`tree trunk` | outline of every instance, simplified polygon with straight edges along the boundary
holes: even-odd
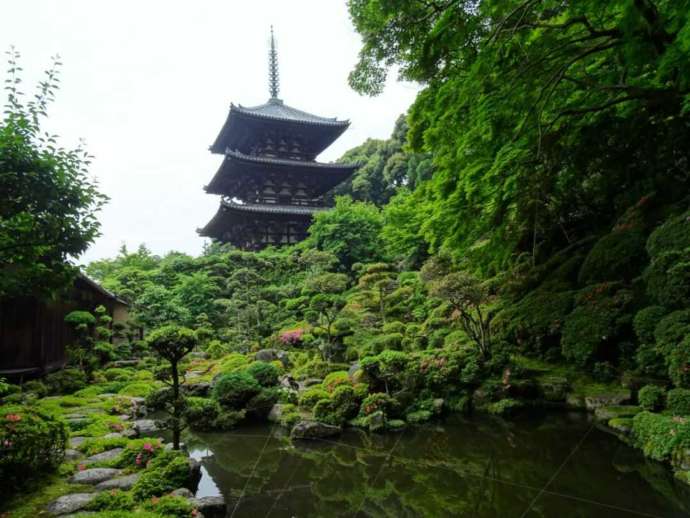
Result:
[[[172,422],[173,444],[173,450],[180,450],[180,413],[179,390],[179,381],[178,366],[177,362],[171,362],[171,366],[173,386],[173,418]]]

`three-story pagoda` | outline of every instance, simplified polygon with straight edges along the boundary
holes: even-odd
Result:
[[[349,121],[317,116],[288,106],[279,97],[279,82],[277,56],[272,29],[269,57],[269,81],[270,99],[264,104],[255,107],[231,106],[226,121],[210,149],[212,153],[223,154],[224,158],[217,172],[205,189],[206,193],[222,195],[220,207],[212,219],[197,233],[246,250],[257,250],[270,245],[278,246],[295,243],[305,238],[314,213],[327,207],[323,195],[354,173],[357,166],[316,162],[316,157],[342,134],[349,125]]]

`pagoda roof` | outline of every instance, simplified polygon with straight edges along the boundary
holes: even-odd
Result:
[[[213,217],[203,228],[197,229],[197,233],[201,236],[208,237],[216,237],[222,234],[226,228],[230,227],[235,219],[242,219],[248,217],[258,217],[264,219],[273,219],[277,217],[284,216],[296,217],[299,219],[309,219],[316,213],[327,209],[327,207],[269,204],[238,203],[228,199],[222,199],[219,207],[216,213]]]
[[[268,102],[258,106],[248,107],[231,104],[229,113],[219,133],[210,149],[214,153],[224,153],[226,149],[247,151],[260,132],[268,127],[281,128],[287,133],[302,134],[306,137],[306,143],[312,155],[316,156],[340,136],[349,127],[349,120],[341,120],[319,116],[288,106],[279,99],[271,98]]]
[[[323,163],[312,161],[285,159],[262,156],[247,155],[237,151],[226,150],[225,158],[211,181],[205,188],[208,193],[229,195],[228,188],[233,180],[238,181],[246,174],[264,174],[268,172],[281,171],[285,172],[290,171],[311,176],[316,175],[319,185],[323,185],[323,192],[327,191],[349,177],[358,166],[336,163]]]

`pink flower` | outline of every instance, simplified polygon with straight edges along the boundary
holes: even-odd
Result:
[[[79,464],[78,466],[78,470],[81,471],[87,470],[86,469],[86,465],[84,464]]]
[[[300,342],[302,338],[303,333],[304,333],[303,329],[296,329],[294,330],[286,331],[281,334],[279,338],[282,343],[287,344],[295,344]]]
[[[153,451],[153,447],[151,443],[144,443],[143,448],[144,450],[148,452],[152,452]]]
[[[7,414],[5,417],[8,421],[13,422],[17,422],[21,421],[22,417],[20,415],[16,414]]]

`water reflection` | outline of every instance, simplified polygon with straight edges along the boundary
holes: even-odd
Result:
[[[239,516],[359,516],[404,517],[431,516],[514,517],[544,517],[689,516],[690,494],[663,466],[645,460],[639,453],[592,426],[585,416],[576,413],[526,418],[511,422],[487,418],[453,418],[444,424],[412,429],[396,434],[375,435],[353,430],[331,440],[292,443],[281,430],[262,426],[241,428],[237,433],[199,434],[186,439],[191,454],[202,462],[203,475],[199,491],[200,496],[222,494]],[[570,454],[581,443],[575,454]]]

